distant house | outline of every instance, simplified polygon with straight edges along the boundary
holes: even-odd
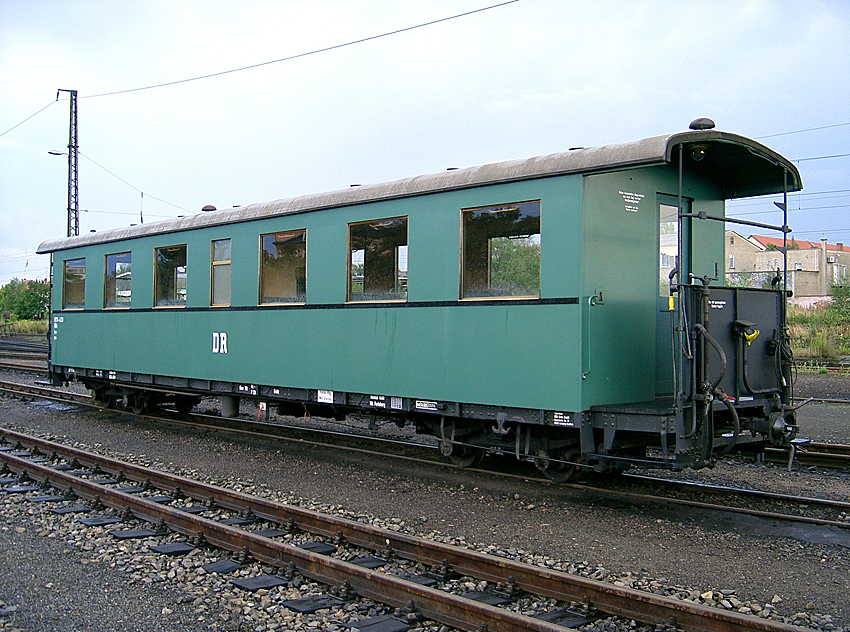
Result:
[[[828,296],[831,284],[848,283],[848,266],[850,262],[850,248],[846,249],[843,243],[830,244],[824,239],[820,243],[802,240],[789,239],[787,244],[788,262],[788,287],[793,294],[794,304],[809,305],[814,304]],[[745,237],[733,230],[726,230],[726,276],[728,284],[752,287],[767,287],[777,275],[781,278],[783,271],[782,238],[753,235]]]

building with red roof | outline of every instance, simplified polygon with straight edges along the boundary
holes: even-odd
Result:
[[[850,262],[850,250],[843,243],[831,244],[825,239],[818,242],[789,238],[787,242],[787,284],[796,304],[811,305],[827,298],[832,284],[848,283],[848,266]],[[745,237],[733,230],[726,230],[726,276],[728,284],[755,287],[766,287],[778,276],[781,284],[784,271],[782,238],[753,235]]]

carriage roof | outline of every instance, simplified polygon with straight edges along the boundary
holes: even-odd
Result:
[[[772,150],[746,137],[714,130],[702,130],[677,133],[618,144],[578,149],[536,157],[471,167],[412,177],[384,183],[364,185],[345,189],[202,213],[176,219],[45,241],[38,248],[37,253],[49,253],[65,249],[284,215],[490,185],[569,174],[582,174],[639,167],[678,164],[680,145],[687,153],[695,146],[706,145],[705,157],[698,161],[687,161],[687,171],[712,179],[726,199],[800,190],[802,186],[799,171],[791,162]]]

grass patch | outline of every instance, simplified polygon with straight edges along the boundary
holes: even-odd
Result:
[[[830,360],[843,356],[850,355],[850,318],[846,318],[843,314],[837,314],[828,305],[809,309],[790,307],[788,311],[788,323],[792,347],[795,356],[803,358],[816,358]]]
[[[48,327],[48,320],[16,320],[8,323],[10,329],[13,333],[20,334],[47,335]]]

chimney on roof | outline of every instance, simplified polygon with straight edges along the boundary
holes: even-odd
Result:
[[[844,244],[841,242],[837,242],[837,250],[839,251],[843,251],[844,249]]]

